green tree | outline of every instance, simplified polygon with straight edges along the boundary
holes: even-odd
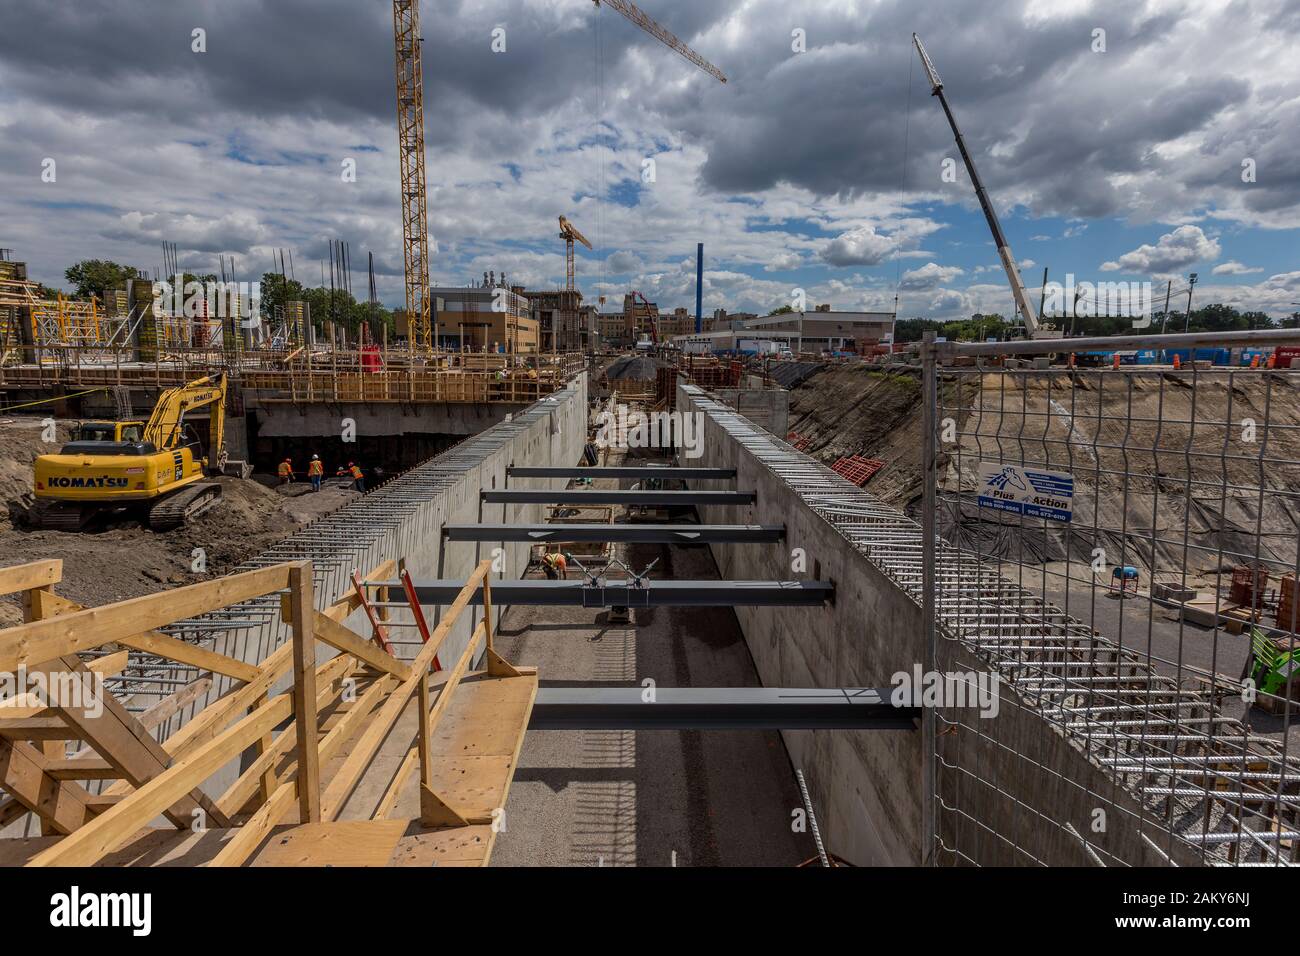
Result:
[[[784,305],[770,311],[767,315],[778,315],[791,313],[795,311],[790,305]]]
[[[128,280],[142,277],[137,269],[107,260],[89,259],[75,263],[65,270],[65,278],[76,287],[75,293],[77,297],[86,298],[92,295],[103,297],[105,291],[119,287]]]

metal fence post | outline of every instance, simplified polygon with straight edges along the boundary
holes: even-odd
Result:
[[[922,368],[922,476],[923,480],[922,527],[922,616],[923,672],[930,673],[937,669],[936,654],[936,586],[935,559],[937,487],[936,455],[937,375],[936,332],[925,331],[921,350]],[[932,707],[922,711],[922,776],[923,791],[922,814],[922,865],[934,865],[936,860],[937,767],[935,713]],[[920,688],[914,688],[914,693],[920,694]]]

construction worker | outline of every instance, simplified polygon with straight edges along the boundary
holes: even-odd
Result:
[[[310,480],[313,492],[320,492],[324,471],[323,464],[317,455],[313,454],[309,463],[308,472],[308,476]]]
[[[278,466],[278,474],[281,486],[292,482],[294,475],[293,467],[290,458],[286,457]]]
[[[542,560],[543,571],[548,579],[567,579],[567,562],[566,557],[563,553],[557,552],[555,553],[544,553]]]
[[[354,462],[348,462],[348,472],[353,479],[354,489],[363,494],[366,492],[364,473]]]

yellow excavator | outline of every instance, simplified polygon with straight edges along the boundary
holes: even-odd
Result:
[[[163,391],[148,421],[90,421],[80,424],[59,453],[39,456],[34,465],[35,506],[28,515],[33,526],[78,531],[96,515],[111,510],[143,510],[142,518],[153,531],[174,528],[214,505],[223,490],[219,483],[204,481],[205,475],[222,473],[226,465],[224,434],[226,383],[224,372]],[[209,453],[204,456],[201,442],[186,414],[209,407]]]

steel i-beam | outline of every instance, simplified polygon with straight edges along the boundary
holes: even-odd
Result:
[[[706,543],[761,543],[778,542],[784,538],[785,530],[783,525],[614,524],[582,523],[545,523],[541,524],[469,524],[444,526],[443,533],[448,541],[499,542],[503,541],[560,542]]]
[[[635,466],[550,467],[512,466],[507,469],[508,477],[534,478],[638,478],[701,479],[719,480],[736,478],[736,470],[728,468],[686,467],[639,467]]]
[[[671,490],[596,490],[573,489],[543,490],[531,489],[527,490],[485,490],[481,492],[482,501],[490,503],[531,503],[581,505],[623,504],[628,505],[725,505],[752,504],[756,499],[755,492]]]
[[[645,687],[577,688],[542,687],[538,692],[529,723],[529,730],[800,730],[914,730],[922,710],[912,706],[894,706],[891,702],[892,689],[858,688],[805,689],[799,688],[655,688],[652,700],[647,700]]]
[[[544,606],[572,606],[594,608],[619,607],[819,606],[833,602],[834,588],[831,583],[816,581],[725,581],[711,580],[679,581],[650,581],[640,586],[624,580],[606,582],[603,586],[586,584],[580,580],[515,580],[490,583],[493,605]],[[443,606],[450,604],[464,587],[464,580],[426,580],[413,582],[417,599],[422,605]],[[394,588],[400,593],[401,583],[370,581],[370,586]],[[475,589],[470,604],[481,605],[482,589]]]

